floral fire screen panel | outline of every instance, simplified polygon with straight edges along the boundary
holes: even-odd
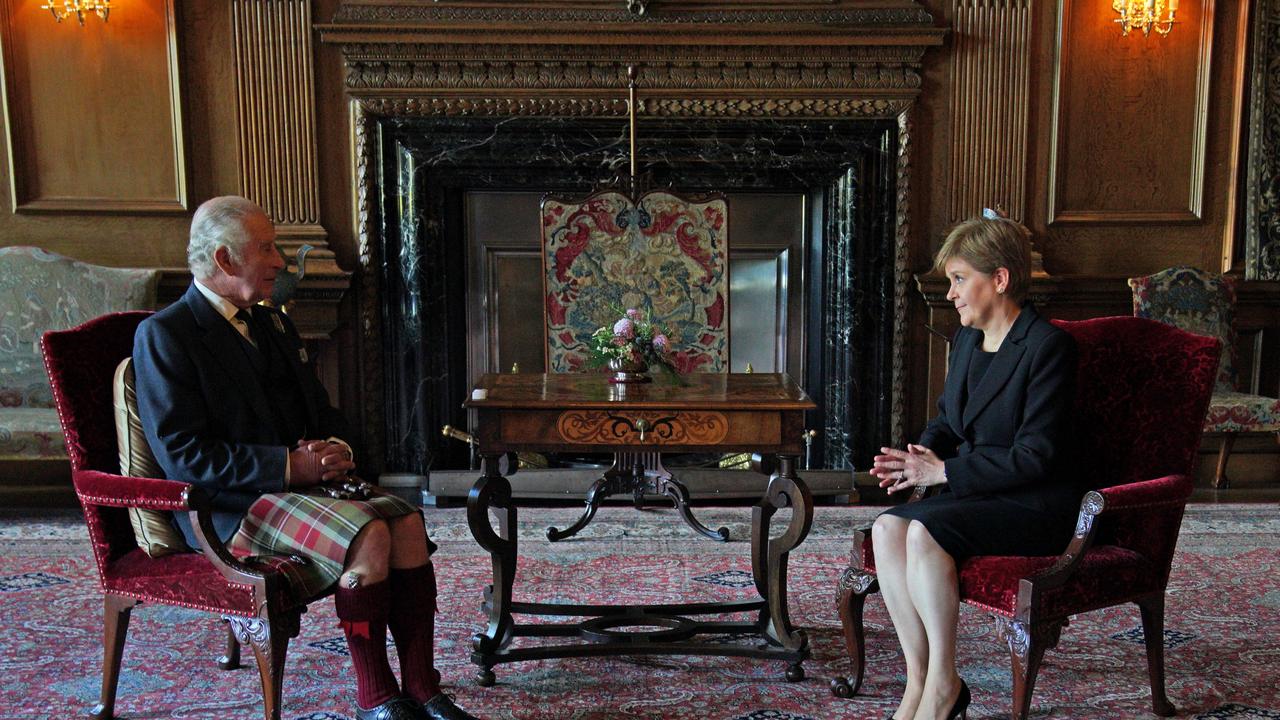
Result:
[[[677,371],[727,372],[729,355],[728,321],[727,202],[722,196],[712,195],[686,199],[665,191],[647,191],[637,202],[621,192],[604,191],[575,202],[549,197],[542,201],[542,230],[548,372],[581,371],[586,363],[591,335],[598,327],[615,322],[624,308],[637,308],[662,328],[672,340],[672,359]]]

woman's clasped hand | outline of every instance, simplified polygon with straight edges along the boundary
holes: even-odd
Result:
[[[947,483],[944,463],[933,451],[926,447],[916,444],[909,444],[906,450],[884,447],[880,448],[881,454],[875,456],[870,474],[879,479],[879,486],[891,493],[907,488],[936,486]]]

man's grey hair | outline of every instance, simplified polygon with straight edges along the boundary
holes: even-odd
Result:
[[[265,213],[258,205],[245,198],[237,196],[221,196],[210,199],[199,206],[193,217],[187,251],[189,268],[196,279],[207,279],[214,275],[216,267],[214,256],[219,247],[226,247],[237,262],[243,262],[245,255],[244,250],[251,237],[244,226],[245,219],[255,214]]]

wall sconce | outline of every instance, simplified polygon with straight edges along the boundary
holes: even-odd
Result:
[[[108,19],[111,8],[111,0],[53,0],[47,0],[46,4],[39,6],[43,10],[49,10],[56,21],[60,23],[64,17],[74,15],[82,27],[84,24],[85,13],[96,13],[105,23]]]
[[[1132,29],[1140,29],[1148,37],[1153,28],[1159,35],[1167,35],[1175,22],[1175,15],[1180,0],[1113,0],[1112,7],[1121,16],[1114,21],[1121,24],[1124,37],[1128,35]]]

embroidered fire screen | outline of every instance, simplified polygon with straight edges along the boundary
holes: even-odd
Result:
[[[658,189],[641,195],[637,202],[621,192],[603,191],[578,201],[549,197],[542,201],[542,235],[548,372],[581,371],[586,361],[592,331],[617,320],[619,308],[635,308],[648,312],[652,320],[667,332],[672,341],[674,363],[680,372],[700,371],[723,372],[729,369],[727,224],[727,201],[719,194],[686,199]]]

